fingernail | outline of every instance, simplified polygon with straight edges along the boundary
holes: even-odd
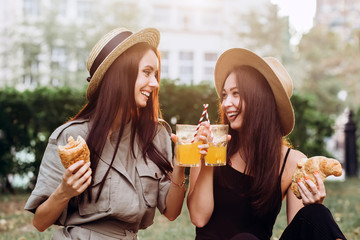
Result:
[[[313,174],[317,175],[319,173],[316,171],[315,170]]]
[[[298,183],[302,182],[301,181],[300,177],[298,180]]]
[[[306,177],[305,176],[305,180],[308,180],[310,178]]]

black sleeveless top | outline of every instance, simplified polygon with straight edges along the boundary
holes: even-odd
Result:
[[[196,228],[196,240],[227,240],[239,233],[250,233],[262,240],[269,240],[272,235],[272,231],[276,218],[280,211],[282,202],[281,182],[281,178],[290,149],[288,148],[280,174],[277,180],[278,182],[276,190],[272,195],[273,203],[273,209],[261,216],[255,216],[250,197],[244,194],[252,183],[252,177],[236,170],[228,165],[221,167],[216,167],[214,170],[214,209],[211,217],[208,223],[203,228]]]

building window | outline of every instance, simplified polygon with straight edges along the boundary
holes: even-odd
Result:
[[[212,80],[214,75],[214,69],[216,62],[217,58],[217,54],[215,53],[204,53],[203,64],[203,75],[202,80]]]
[[[204,56],[204,61],[211,62],[216,62],[217,58],[217,54],[215,53],[205,53]]]
[[[61,69],[66,69],[67,67],[67,62],[66,49],[62,47],[54,47],[52,51],[52,55],[51,59],[54,64],[52,65],[55,66],[60,70]]]
[[[25,66],[24,82],[23,82],[26,87],[36,86],[39,79],[38,80],[39,74],[39,61],[37,60],[32,60],[34,61],[30,62],[28,66]]]
[[[194,74],[193,63],[194,56],[193,52],[183,51],[179,53],[179,76],[181,81],[187,84],[192,84],[194,79],[193,74]]]
[[[161,78],[169,78],[169,52],[167,51],[162,51],[161,54]]]
[[[195,12],[191,10],[184,10],[179,12],[178,26],[181,27],[182,25],[183,29],[187,30],[193,27],[194,27],[195,22],[194,15],[195,17]]]
[[[61,0],[59,3],[59,15],[62,17],[66,17],[67,15],[67,7],[68,1],[66,0]]]
[[[39,4],[38,0],[23,0],[23,6],[24,16],[28,16],[26,17],[33,16],[38,16],[39,14]]]
[[[23,49],[23,66],[24,70],[23,81],[24,85],[28,87],[34,86],[38,83],[39,79],[39,68],[40,60],[39,62],[40,46],[38,45],[30,44],[26,44]]]
[[[203,26],[207,28],[211,28],[218,27],[220,24],[221,20],[220,15],[218,11],[208,11],[210,12],[205,12],[203,16],[202,21]]]
[[[156,24],[159,25],[168,25],[170,22],[170,8],[164,7],[155,7],[155,14],[154,18]]]
[[[78,17],[82,19],[87,19],[91,18],[92,10],[93,3],[90,1],[82,0],[78,0],[77,3],[77,9]]]

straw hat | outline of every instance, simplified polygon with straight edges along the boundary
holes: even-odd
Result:
[[[140,31],[136,33],[132,33],[132,32],[125,28],[118,28],[111,31],[101,38],[92,49],[89,55],[87,62],[87,68],[90,74],[88,81],[90,82],[87,91],[87,98],[90,99],[92,95],[95,91],[99,85],[104,75],[108,69],[118,56],[128,49],[134,45],[138,43],[143,42],[147,43],[156,48],[158,47],[160,39],[160,34],[158,30],[154,28],[147,28]]]
[[[294,113],[290,99],[293,89],[292,80],[285,68],[278,60],[272,57],[265,57],[263,58],[257,55],[253,52],[246,49],[238,48],[234,48],[226,51],[221,55],[217,61],[215,68],[215,84],[217,93],[220,98],[223,86],[226,79],[235,66],[247,65],[252,67],[259,71],[265,78],[268,82],[273,92],[277,106],[277,108],[281,123],[284,132],[284,136],[288,135],[292,131],[295,122]]]

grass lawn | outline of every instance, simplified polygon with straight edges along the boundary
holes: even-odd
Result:
[[[344,182],[325,182],[327,192],[327,196],[324,203],[330,210],[341,229],[349,240],[360,240],[360,179],[349,179]],[[16,195],[0,195],[0,240],[18,240],[51,239],[52,232],[58,227],[54,226],[40,234],[31,224],[32,214],[22,210],[29,194],[18,194]],[[175,221],[171,222],[157,212],[154,225],[145,230],[139,232],[139,240],[189,240],[194,239],[195,233],[194,228],[189,219],[189,215],[185,204],[181,215]],[[285,205],[284,204],[275,224],[272,239],[278,239],[286,225]]]

